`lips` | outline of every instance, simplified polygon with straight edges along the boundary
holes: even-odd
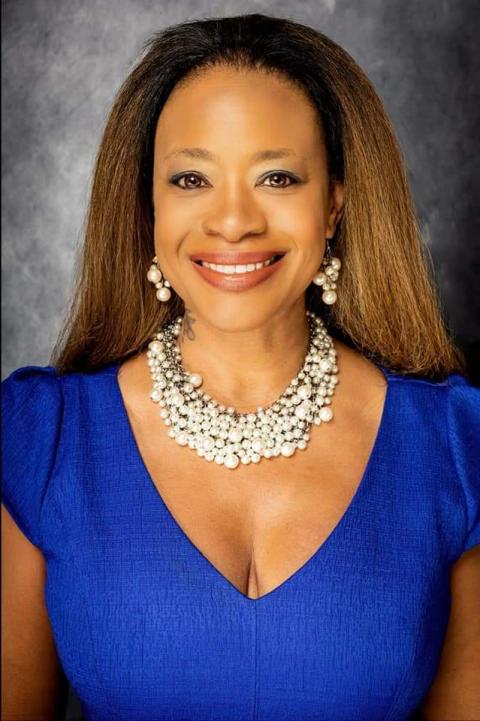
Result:
[[[237,292],[247,290],[256,286],[270,278],[283,264],[286,251],[263,251],[265,252],[237,253],[206,253],[191,255],[192,264],[196,271],[208,284],[221,290]],[[246,266],[257,263],[264,263],[273,257],[275,261],[254,270],[250,269],[246,272],[226,272],[225,266]],[[200,261],[204,261],[221,267],[221,271],[202,265]]]
[[[201,252],[190,255],[190,259],[194,262],[203,261],[216,264],[229,265],[242,265],[259,262],[263,262],[274,256],[283,255],[287,252],[280,249],[273,249],[269,251],[253,252]]]

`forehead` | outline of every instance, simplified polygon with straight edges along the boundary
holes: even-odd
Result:
[[[162,160],[179,146],[209,146],[215,155],[225,149],[230,156],[236,153],[252,156],[259,147],[291,147],[300,155],[307,155],[321,151],[323,144],[323,135],[318,114],[304,91],[283,77],[257,70],[240,70],[217,66],[201,72],[183,81],[173,90],[161,112],[157,124],[155,140],[155,153]]]

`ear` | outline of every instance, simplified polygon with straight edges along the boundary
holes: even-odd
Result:
[[[343,215],[345,190],[344,189],[344,184],[340,181],[333,179],[330,184],[328,217],[326,231],[326,238],[332,238],[335,232],[338,223]]]

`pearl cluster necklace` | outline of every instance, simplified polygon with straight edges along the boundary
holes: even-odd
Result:
[[[261,459],[279,456],[290,457],[299,449],[305,449],[309,440],[309,431],[312,424],[319,425],[332,419],[331,399],[338,381],[335,348],[322,320],[312,312],[306,311],[309,330],[309,348],[301,369],[276,401],[267,407],[259,407],[253,413],[239,413],[234,408],[221,405],[200,389],[204,379],[198,374],[185,371],[181,364],[181,352],[177,345],[183,318],[180,316],[158,332],[148,346],[147,359],[153,383],[150,399],[161,407],[160,416],[169,428],[168,435],[182,446],[188,446],[204,459],[234,470],[239,464],[258,463]]]

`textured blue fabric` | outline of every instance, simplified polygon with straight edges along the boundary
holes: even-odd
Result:
[[[3,466],[2,501],[27,537],[42,550],[47,564],[46,601],[57,648],[65,673],[82,702],[85,718],[94,721],[247,721],[378,721],[408,720],[426,694],[437,670],[450,609],[449,569],[462,553],[480,542],[480,390],[455,373],[442,383],[385,372],[389,383],[381,423],[363,478],[344,516],[314,555],[281,585],[258,600],[248,599],[223,577],[185,535],[157,491],[136,446],[117,380],[118,362],[95,373],[58,375],[52,366],[23,366],[2,382]]]

